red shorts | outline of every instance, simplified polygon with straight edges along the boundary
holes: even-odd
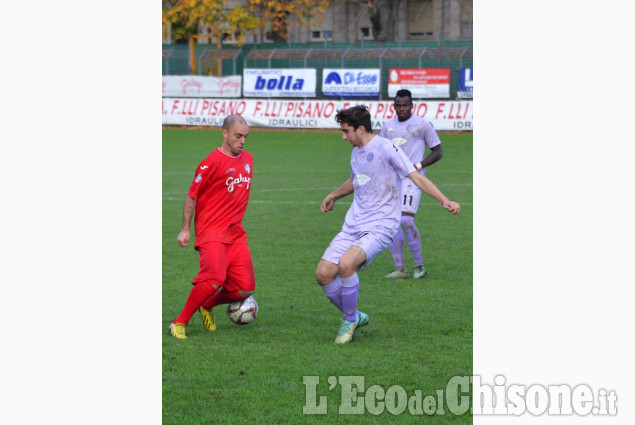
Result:
[[[227,244],[219,242],[208,242],[198,247],[199,253],[200,271],[191,283],[196,284],[207,281],[217,286],[221,286],[230,292],[235,290],[252,291],[255,289],[255,275],[251,255],[247,244],[243,243],[237,244]]]

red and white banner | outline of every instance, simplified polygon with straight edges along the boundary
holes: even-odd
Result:
[[[200,76],[162,76],[162,85],[163,97],[192,97],[196,98],[203,97],[241,97],[241,85],[242,79],[241,75],[222,77]]]
[[[304,100],[210,99],[162,98],[162,123],[168,125],[187,125],[221,127],[225,117],[230,114],[240,114],[245,118],[250,126],[256,127],[298,129],[308,128],[313,129],[340,129],[334,118],[337,110],[360,104],[368,105],[374,130],[379,130],[384,123],[395,116],[394,101],[350,101]],[[413,113],[431,121],[437,130],[473,130],[473,101],[444,101],[422,102],[414,101]]]
[[[444,68],[408,69],[395,69],[391,68],[389,72],[388,91],[388,96],[394,97],[399,89],[406,89],[410,90],[414,98],[450,98],[450,69]]]

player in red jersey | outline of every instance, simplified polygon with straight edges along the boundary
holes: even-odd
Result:
[[[249,132],[249,128],[244,118],[239,115],[228,115],[222,125],[223,144],[201,162],[196,170],[194,179],[187,194],[184,205],[182,228],[178,236],[178,242],[181,247],[188,246],[190,239],[190,226],[193,215],[195,224],[195,249],[199,251],[200,270],[192,282],[193,287],[182,311],[169,327],[171,335],[180,339],[187,338],[185,330],[191,318],[198,309],[201,313],[205,329],[211,332],[217,330],[212,313],[213,306],[246,299],[255,291],[255,277],[252,259],[248,248],[246,232],[241,223],[247,207],[253,172],[253,159],[251,154],[243,150],[244,145]]]

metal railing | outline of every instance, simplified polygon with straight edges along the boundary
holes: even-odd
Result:
[[[200,75],[207,74],[223,76],[232,75],[242,75],[244,68],[316,68],[316,80],[321,81],[324,68],[381,68],[381,84],[380,99],[388,98],[388,74],[390,68],[451,68],[451,97],[456,97],[456,73],[459,68],[471,68],[473,64],[473,49],[472,42],[439,42],[363,43],[333,43],[329,45],[318,43],[267,45],[244,45],[240,48],[229,47],[219,50],[204,44],[196,45],[195,50],[198,60],[196,74]],[[192,63],[187,45],[163,45],[163,75],[188,75],[192,73],[189,63]]]

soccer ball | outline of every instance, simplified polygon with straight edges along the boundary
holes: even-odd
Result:
[[[243,325],[251,323],[256,317],[258,312],[258,305],[255,299],[251,296],[250,296],[244,300],[235,302],[227,305],[227,315],[231,321],[237,324]]]

